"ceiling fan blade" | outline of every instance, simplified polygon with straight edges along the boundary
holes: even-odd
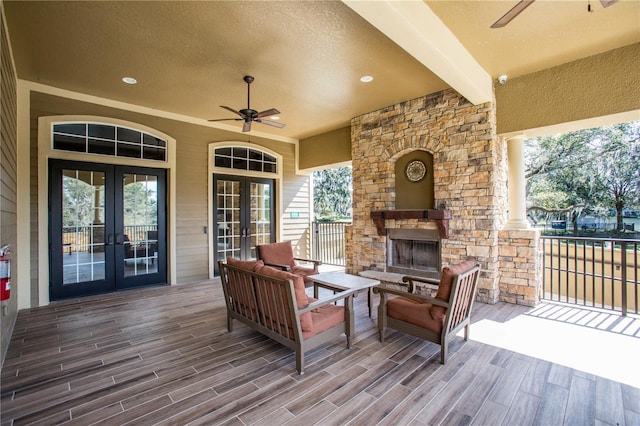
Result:
[[[268,116],[272,116],[275,115],[280,114],[280,111],[274,108],[270,108],[272,109],[265,110],[261,112],[260,112],[254,117],[256,118],[260,118]]]
[[[251,129],[251,121],[249,120],[250,121],[245,120],[243,127],[242,132],[249,132]]]
[[[254,121],[258,122],[259,123],[268,125],[274,127],[280,128],[284,128],[286,125],[283,123],[281,123],[269,120],[261,119],[255,119]]]
[[[606,8],[612,5],[618,1],[619,0],[600,0],[600,2],[604,8]]]
[[[206,120],[210,122],[225,121],[240,121],[244,119],[240,118],[226,118],[224,119],[212,119]]]
[[[520,0],[517,4],[491,26],[491,28],[501,28],[505,26],[510,22],[522,12],[536,0]]]
[[[244,118],[246,117],[241,113],[242,112],[237,111],[230,107],[221,105],[220,107],[225,109],[238,115]]]

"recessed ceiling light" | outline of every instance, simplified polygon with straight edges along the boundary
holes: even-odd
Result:
[[[366,83],[373,81],[373,77],[368,75],[364,75],[366,76],[362,76],[360,79],[361,82]]]
[[[137,84],[137,80],[135,78],[129,77],[123,77],[122,80],[124,83],[132,85]]]

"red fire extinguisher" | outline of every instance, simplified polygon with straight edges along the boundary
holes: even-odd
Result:
[[[10,288],[11,290],[10,275],[11,269],[9,253],[9,245],[6,245],[0,248],[0,301],[6,300],[10,298]]]

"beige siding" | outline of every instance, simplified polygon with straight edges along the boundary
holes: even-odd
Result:
[[[289,152],[282,152],[283,156],[283,188],[281,208],[282,227],[281,234],[281,240],[290,240],[294,242],[294,250],[295,254],[301,257],[311,257],[311,245],[310,224],[311,220],[310,201],[310,175],[295,175],[295,153],[294,146],[290,146]]]
[[[176,166],[177,201],[176,218],[177,278],[179,283],[203,279],[207,278],[209,273],[208,252],[208,238],[203,229],[207,224],[208,207],[207,180],[208,169],[207,164],[208,141],[196,135],[186,134],[171,135],[177,139]]]
[[[0,245],[10,244],[12,249],[15,250],[17,241],[17,214],[16,210],[17,196],[17,131],[16,127],[17,119],[17,104],[16,77],[11,58],[3,17],[0,16],[1,27],[0,31],[1,45],[0,58],[1,62],[0,69]],[[1,334],[0,349],[0,365],[4,361],[17,314],[17,295],[14,284],[11,299],[1,303],[3,311],[0,315],[0,330]],[[12,281],[17,282],[15,262],[11,269]]]

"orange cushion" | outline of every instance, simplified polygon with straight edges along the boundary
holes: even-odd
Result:
[[[447,267],[444,267],[438,288],[437,295],[434,297],[448,303],[454,279],[456,275],[466,272],[474,267],[476,264],[473,260],[469,260]],[[431,313],[432,317],[438,319],[444,319],[447,310],[443,307],[437,306],[432,306]]]
[[[345,319],[344,314],[344,306],[329,304],[331,305],[325,305],[311,311],[313,319],[313,331],[303,331],[303,338],[307,339],[308,338],[323,331],[343,323]]]
[[[280,242],[258,246],[259,257],[266,263],[286,265],[293,267],[295,264],[291,241]]]
[[[407,322],[432,331],[436,333],[441,333],[444,322],[444,317],[440,318],[434,318],[431,313],[432,304],[428,303],[421,303],[400,296],[391,298],[387,302],[387,315],[392,318]]]
[[[228,265],[236,267],[241,269],[250,271],[254,272],[260,267],[264,266],[264,262],[262,260],[252,261],[246,261],[237,259],[232,257],[228,257],[226,262]]]
[[[306,293],[303,278],[300,276],[292,273],[267,266],[264,266],[257,268],[256,272],[271,277],[281,279],[289,279],[293,280],[295,296],[298,308],[306,307],[309,303],[309,299]],[[300,315],[300,320],[302,331],[312,331],[314,326],[311,312],[307,312]]]

